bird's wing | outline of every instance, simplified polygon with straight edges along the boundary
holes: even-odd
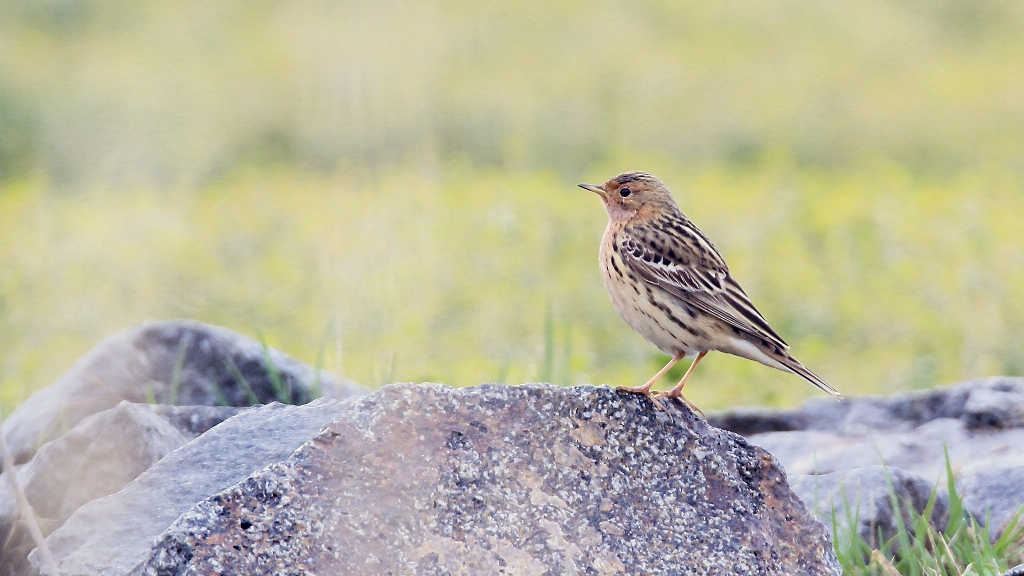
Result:
[[[619,248],[620,254],[629,267],[645,281],[660,287],[677,297],[683,302],[746,333],[788,349],[788,344],[772,329],[750,301],[741,287],[730,276],[724,261],[709,243],[693,248],[701,251],[701,255],[688,260],[679,250],[670,250],[658,247],[656,243],[644,242],[628,232],[623,232]]]

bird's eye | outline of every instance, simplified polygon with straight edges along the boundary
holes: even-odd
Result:
[[[620,196],[624,198],[629,196],[630,195],[632,191],[628,188],[621,188],[619,192]]]

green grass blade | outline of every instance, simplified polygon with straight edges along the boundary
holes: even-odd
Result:
[[[276,399],[283,404],[293,404],[294,402],[291,391],[284,383],[280,372],[272,358],[270,348],[265,339],[262,332],[258,332],[259,340],[262,347],[264,365]]]
[[[244,392],[250,405],[260,404],[260,400],[244,376],[230,357],[225,357],[224,361],[236,383]],[[225,396],[224,401],[225,405],[231,404]],[[218,387],[218,391],[222,397],[224,396],[222,390],[221,392]]]

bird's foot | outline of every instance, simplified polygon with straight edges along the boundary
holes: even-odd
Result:
[[[644,385],[642,386],[637,386],[633,387],[621,386],[616,387],[616,390],[642,395],[648,398],[655,406],[659,411],[665,411],[664,407],[659,400],[655,397],[655,393],[652,393],[650,385]]]
[[[680,400],[684,403],[696,413],[700,415],[701,418],[706,420],[705,415],[701,409],[688,399],[679,391],[674,390],[669,392],[659,391],[652,392],[652,401],[655,398],[676,398]]]
[[[648,396],[652,395],[651,386],[644,384],[646,385],[632,387],[622,386],[617,386],[616,389],[617,390]]]

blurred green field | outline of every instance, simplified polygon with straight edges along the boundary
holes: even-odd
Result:
[[[136,191],[129,195],[98,189],[71,196],[50,196],[36,184],[11,185],[0,198],[4,274],[0,292],[5,318],[2,332],[4,401],[10,405],[53,378],[102,335],[148,318],[191,317],[264,336],[273,344],[312,363],[323,353],[324,366],[372,386],[394,381],[441,381],[458,385],[543,380],[621,384],[641,382],[663,362],[654,349],[622,324],[608,302],[596,267],[596,250],[606,217],[597,199],[555,176],[451,169],[437,182],[412,171],[369,182],[340,177],[310,178],[293,172],[248,174],[200,191]],[[735,170],[678,171],[655,160],[629,162],[651,167],[674,184],[681,204],[717,244],[750,294],[800,357],[849,395],[923,387],[971,376],[1024,373],[1024,247],[1019,240],[1024,198],[1016,181],[968,178],[926,183],[892,168],[842,176],[769,163],[740,174]],[[747,361],[713,355],[701,368],[691,394],[696,402],[715,408],[738,404],[790,404],[817,392],[800,380]],[[595,180],[618,169],[610,167],[591,176]]]
[[[233,1],[164,5],[131,0],[44,2],[14,0],[0,4],[0,406],[6,411],[55,378],[100,337],[146,319],[187,317],[228,326],[368,385],[430,380],[465,386],[485,381],[640,384],[664,359],[616,318],[595,265],[605,215],[596,199],[573,186],[635,168],[653,172],[671,185],[683,209],[715,242],[756,304],[804,362],[848,395],[932,386],[974,376],[1024,373],[1024,7],[1011,1],[705,2],[355,2],[300,0],[288,4]],[[740,404],[790,405],[817,392],[798,378],[718,354],[702,364],[688,397],[710,410]]]

